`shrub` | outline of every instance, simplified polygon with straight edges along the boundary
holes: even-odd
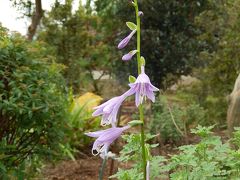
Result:
[[[68,97],[64,80],[60,73],[62,67],[54,62],[54,58],[49,55],[48,49],[45,44],[40,43],[30,43],[16,34],[9,35],[7,31],[1,28],[0,33],[2,35],[0,41],[0,128],[0,173],[3,179],[5,174],[15,174],[11,170],[15,169],[17,173],[19,169],[23,168],[24,160],[30,159],[36,155],[40,157],[55,154],[59,152],[59,142],[63,141],[65,132],[68,126],[66,117],[68,104]]]

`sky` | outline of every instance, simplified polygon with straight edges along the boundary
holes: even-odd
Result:
[[[11,31],[17,31],[24,35],[25,35],[27,31],[27,27],[29,26],[30,22],[25,18],[18,18],[21,16],[15,7],[12,7],[12,2],[11,4],[10,0],[0,0],[0,23],[2,23],[2,27],[3,26],[7,28]],[[51,8],[52,2],[53,4],[55,0],[42,0],[42,8],[45,10],[50,10]],[[78,0],[74,0],[73,8],[74,10],[77,9],[78,5]],[[86,0],[81,1],[84,3],[85,1]]]

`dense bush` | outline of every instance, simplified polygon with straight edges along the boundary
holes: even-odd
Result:
[[[59,143],[64,141],[64,135],[67,128],[67,118],[68,97],[64,80],[60,73],[62,67],[54,62],[54,58],[49,55],[48,47],[42,43],[29,43],[17,34],[10,34],[1,28],[0,51],[0,138],[0,179],[4,178],[4,174],[12,174],[14,169],[23,168],[22,165],[25,159],[30,159],[36,155],[40,157],[43,156],[47,158],[54,154],[58,153],[60,149]]]

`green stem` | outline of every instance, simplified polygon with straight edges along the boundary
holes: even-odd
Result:
[[[104,170],[106,165],[107,159],[107,157],[103,157],[105,158],[103,159],[101,167],[99,171],[99,178],[97,179],[102,180],[103,180]]]
[[[141,32],[140,21],[140,17],[138,15],[139,10],[138,5],[138,4],[137,0],[134,0],[135,6],[136,15],[137,29],[137,48],[138,52],[137,54],[138,70],[138,74],[142,73],[141,72],[141,64],[140,60],[141,54],[141,49],[140,44],[141,38],[141,34],[140,30]]]
[[[146,157],[145,140],[144,126],[144,120],[143,105],[141,104],[140,103],[139,108],[140,119],[143,123],[141,126],[141,138],[142,156],[142,164],[143,170],[144,180],[146,180],[146,166],[147,162]],[[137,54],[138,70],[138,74],[142,73],[141,72],[141,59],[140,61],[141,55],[141,51],[140,42],[141,38],[140,25],[140,18],[138,14],[139,11],[138,6],[138,1],[136,0],[134,0],[136,14],[137,30],[137,49],[138,53]]]
[[[140,119],[143,123],[141,126],[141,139],[142,155],[142,164],[143,168],[144,180],[146,180],[146,166],[147,162],[146,157],[145,140],[144,126],[144,115],[143,110],[143,106],[142,104],[140,105],[139,106]]]

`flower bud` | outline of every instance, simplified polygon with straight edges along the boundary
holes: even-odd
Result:
[[[141,11],[139,11],[138,14],[139,17],[144,15],[145,14]]]
[[[133,30],[130,34],[121,41],[118,45],[118,49],[123,49],[126,45],[127,47],[127,45],[134,34],[135,34],[136,30]]]
[[[139,51],[135,50],[132,50],[134,51],[130,51],[127,55],[126,53],[122,58],[123,61],[127,61],[131,60],[134,55]]]

